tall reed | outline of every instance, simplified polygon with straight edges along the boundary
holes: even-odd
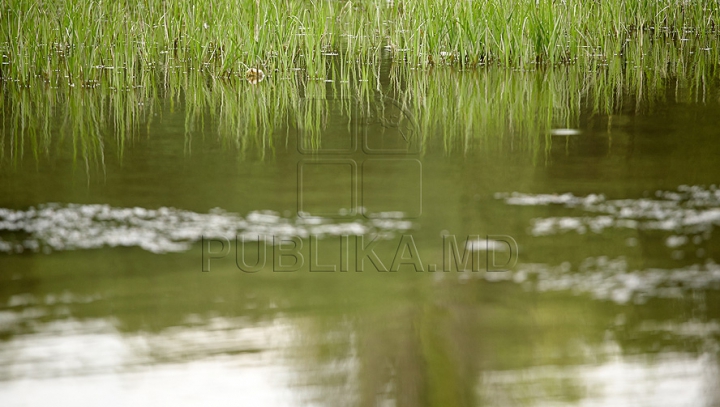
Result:
[[[258,67],[274,75],[302,69],[310,79],[323,80],[323,54],[338,53],[347,60],[367,61],[377,56],[379,49],[386,47],[409,65],[424,67],[445,64],[468,68],[490,63],[525,68],[537,65],[573,64],[602,56],[608,58],[624,55],[626,44],[661,40],[664,47],[681,47],[689,39],[713,49],[716,45],[719,2],[707,0],[609,0],[597,1],[563,0],[470,1],[430,0],[406,1],[368,0],[364,2],[284,0],[212,0],[200,2],[183,2],[175,0],[146,0],[135,2],[48,0],[7,0],[0,8],[0,41],[2,81],[29,86],[42,81],[54,86],[89,87],[100,85],[121,88],[138,85],[149,71],[177,71],[190,75],[206,74],[219,79],[241,74],[249,67]]]

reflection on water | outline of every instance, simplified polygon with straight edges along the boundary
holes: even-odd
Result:
[[[387,64],[350,69],[348,83],[269,78],[249,90],[242,84],[169,81],[163,89],[147,87],[125,92],[3,89],[0,191],[0,405],[71,404],[197,404],[197,400],[259,405],[498,405],[716,405],[719,401],[720,302],[718,153],[718,92],[708,60],[715,52],[660,69],[614,65],[526,72],[492,69],[462,72],[441,69],[410,74]],[[371,257],[364,272],[274,271],[269,265],[249,274],[237,268],[234,256],[214,260],[212,272],[202,273],[202,238],[298,236],[308,254],[319,241],[319,265],[343,259],[344,236],[381,236],[376,255],[384,261],[398,255],[398,236],[409,235],[424,265],[445,264],[444,236],[457,236],[460,248],[489,260],[511,251],[490,236],[511,236],[519,246],[517,266],[506,272],[417,271],[408,263],[395,272],[376,271]],[[628,49],[660,66],[666,56],[656,49]],[[348,67],[328,64],[328,76]]]
[[[3,366],[0,376],[11,381],[0,384],[5,405],[44,404],[48,399],[61,400],[73,399],[74,405],[96,405],[98,399],[109,405],[147,405],[170,402],[176,405],[196,405],[200,400],[260,405],[291,405],[299,397],[289,389],[283,390],[283,384],[290,385],[293,372],[287,365],[282,354],[283,345],[288,345],[287,327],[279,320],[268,326],[259,326],[243,329],[229,321],[217,320],[208,325],[191,329],[169,329],[161,335],[122,335],[106,320],[75,321],[71,319],[49,323],[39,327],[38,332],[5,344],[0,355]],[[193,349],[206,349],[205,359],[199,360],[184,353]],[[168,357],[173,363],[157,363]],[[73,397],[73,393],[82,394],[82,398]],[[262,351],[262,358],[253,356]]]
[[[212,213],[204,214],[164,207],[154,210],[139,208],[113,208],[107,205],[71,205],[44,204],[24,211],[16,211],[0,208],[0,231],[16,232],[23,235],[13,241],[3,241],[0,235],[0,252],[21,253],[26,250],[48,253],[53,250],[70,250],[125,246],[137,246],[154,253],[161,253],[190,250],[192,244],[203,239],[232,238],[236,237],[256,241],[260,239],[272,244],[278,240],[294,237],[307,238],[312,235],[318,237],[339,236],[377,235],[381,238],[393,232],[403,232],[411,229],[413,223],[403,219],[403,213],[376,213],[355,221],[337,222],[317,216],[303,215],[293,219],[282,218],[278,213],[271,211],[255,211],[243,218],[216,208]]]
[[[637,303],[645,303],[648,297],[677,298],[683,299],[689,290],[720,289],[720,266],[710,260],[704,264],[672,269],[629,270],[624,258],[612,259],[600,258],[587,258],[578,270],[573,271],[567,262],[555,267],[541,264],[526,264],[519,266],[517,271],[487,276],[491,281],[509,280],[522,284],[527,282],[526,286],[539,291],[566,290],[576,293],[588,293],[597,299],[607,299],[622,304],[633,300]]]
[[[534,236],[549,236],[571,232],[582,234],[588,233],[601,234],[608,228],[623,228],[646,234],[652,233],[657,244],[666,246],[673,259],[680,261],[687,258],[692,262],[701,262],[671,269],[653,268],[641,270],[631,270],[624,256],[613,259],[602,256],[585,258],[574,271],[568,261],[556,266],[541,264],[523,264],[516,271],[490,277],[496,281],[506,279],[530,286],[539,291],[558,290],[570,290],[576,293],[589,293],[595,298],[624,303],[633,300],[639,303],[645,303],[648,297],[683,298],[687,290],[720,289],[720,268],[714,261],[715,250],[706,247],[715,247],[712,231],[720,222],[720,191],[713,185],[708,187],[680,185],[676,191],[657,191],[652,198],[608,200],[602,195],[592,194],[586,197],[578,197],[571,194],[545,194],[499,193],[494,196],[510,205],[525,206],[540,206],[557,205],[570,209],[574,212],[586,212],[585,216],[544,217],[532,219],[529,233]],[[619,244],[634,249],[638,244],[637,238],[629,237]]]
[[[656,198],[608,200],[602,195],[591,195],[581,198],[568,193],[560,195],[497,194],[497,198],[504,198],[506,203],[513,205],[541,205],[556,204],[571,208],[579,208],[585,211],[604,214],[604,216],[571,217],[534,219],[531,233],[536,236],[554,234],[572,230],[578,233],[585,233],[589,230],[595,233],[601,233],[606,227],[624,227],[632,229],[675,231],[683,236],[669,236],[666,242],[667,246],[672,248],[684,245],[688,240],[687,235],[697,235],[693,240],[696,244],[709,239],[714,227],[720,225],[720,191],[713,184],[707,189],[701,186],[680,185],[677,191],[655,191]]]
[[[608,406],[651,406],[656,405],[685,406],[714,405],[718,401],[715,393],[718,377],[717,360],[707,355],[696,357],[684,355],[668,354],[654,360],[617,356],[602,364],[558,368],[553,366],[546,366],[515,371],[485,372],[480,389],[484,404],[495,406],[520,405],[540,406],[559,405]],[[613,346],[612,341],[606,346]]]
[[[66,320],[43,324],[36,333],[6,343],[0,353],[3,399],[13,405],[43,403],[49,397],[60,400],[71,398],[70,392],[82,393],[84,398],[73,401],[78,405],[93,405],[99,396],[111,405],[149,405],[158,402],[157,397],[182,405],[194,405],[200,397],[217,401],[286,406],[299,404],[320,405],[322,392],[306,381],[308,376],[316,373],[303,366],[297,355],[308,352],[298,345],[293,322],[277,318],[272,323],[251,325],[241,319],[212,318],[204,323],[197,322],[185,327],[172,327],[158,334],[123,335],[105,320]],[[480,403],[491,406],[524,405],[536,406],[565,404],[598,405],[657,405],[680,406],[712,405],[718,400],[714,389],[720,377],[715,357],[708,353],[697,356],[679,353],[666,353],[652,357],[623,355],[619,344],[609,336],[598,346],[584,349],[590,355],[603,358],[594,363],[569,366],[535,366],[522,369],[500,370],[485,370],[473,386]],[[313,366],[328,375],[341,375],[355,381],[363,372],[356,355]],[[334,396],[333,402],[354,403],[359,401],[351,395],[362,390],[352,383],[340,385],[348,391]],[[689,330],[684,327],[664,327],[673,331]],[[704,327],[693,326],[690,335]],[[710,327],[717,334],[718,326]],[[42,387],[42,392],[32,391]]]

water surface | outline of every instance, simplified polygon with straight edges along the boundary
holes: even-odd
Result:
[[[650,83],[624,78],[615,87],[592,80],[601,74],[568,70],[515,72],[491,68],[462,73],[441,69],[402,76],[381,65],[372,85],[362,81],[308,83],[273,77],[255,87],[245,84],[198,84],[157,92],[147,90],[70,92],[62,89],[5,91],[0,151],[0,395],[3,405],[94,404],[98,398],[115,405],[197,404],[198,400],[259,405],[557,405],[708,406],[720,403],[718,361],[720,329],[720,250],[716,229],[720,223],[718,86],[711,76],[703,77],[703,87],[671,73]],[[451,236],[479,260],[477,271],[444,271],[443,245]],[[285,271],[273,270],[273,237],[302,242],[302,268],[286,255]],[[236,265],[234,236],[248,239],[249,265],[255,261],[258,245],[269,253],[266,266],[246,273]],[[363,246],[375,237],[381,266],[366,259],[361,273],[355,258],[360,237]],[[203,246],[218,254],[223,236],[231,239],[228,256],[212,259],[204,273]],[[599,106],[593,95],[619,92],[610,106]],[[517,252],[501,240],[517,242]]]

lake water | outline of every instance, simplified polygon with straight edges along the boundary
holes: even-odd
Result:
[[[491,68],[457,72],[444,68],[400,75],[386,64],[352,75],[349,81],[306,82],[290,77],[271,77],[258,84],[207,82],[126,90],[94,89],[3,89],[0,155],[0,405],[158,405],[196,405],[199,401],[238,405],[487,406],[714,406],[720,403],[720,241],[719,88],[710,73],[695,76],[586,73],[570,68],[531,73]],[[465,271],[458,271],[456,256],[467,255]]]

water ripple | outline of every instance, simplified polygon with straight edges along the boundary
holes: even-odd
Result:
[[[412,223],[397,217],[396,212],[384,217],[381,213],[373,219],[357,219],[341,222],[319,217],[284,218],[274,211],[253,211],[245,218],[218,208],[206,214],[166,207],[157,209],[133,208],[118,208],[103,204],[82,205],[78,204],[61,205],[50,203],[24,210],[0,209],[0,233],[12,236],[8,239],[0,239],[0,252],[11,253],[20,253],[27,250],[45,252],[106,247],[135,246],[154,253],[178,252],[188,250],[192,244],[203,238],[231,238],[238,236],[256,240],[260,238],[272,243],[274,237],[292,237],[358,235],[377,233],[382,236],[397,231],[404,231],[413,227]]]
[[[515,192],[510,194],[497,194],[496,199],[503,199],[508,205],[535,206],[562,205],[568,208],[576,208],[599,215],[551,217],[533,219],[531,225],[531,234],[535,236],[544,236],[573,231],[582,234],[589,232],[600,233],[607,228],[621,228],[672,231],[682,234],[701,234],[707,240],[708,234],[715,226],[720,225],[720,190],[714,184],[708,188],[700,186],[679,186],[678,191],[657,191],[654,198],[608,200],[601,194],[592,194],[585,197],[578,197],[570,193],[560,194],[524,194]],[[668,239],[668,247],[672,247],[680,242],[675,239]]]

